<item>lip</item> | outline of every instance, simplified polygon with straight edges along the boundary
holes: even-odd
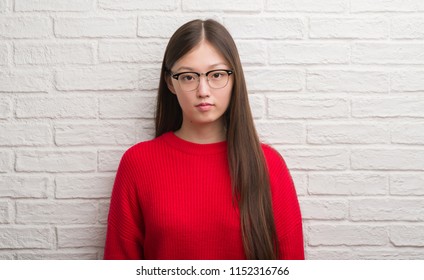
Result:
[[[195,106],[195,107],[199,109],[201,111],[207,111],[211,109],[214,105],[209,103],[200,103]]]

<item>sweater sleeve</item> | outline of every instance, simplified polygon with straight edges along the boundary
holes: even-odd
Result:
[[[130,153],[127,151],[123,156],[119,165],[114,184],[112,194],[108,218],[108,222],[104,255],[104,259],[143,259],[143,249],[144,233],[143,219],[140,204],[138,200],[135,182],[134,171],[134,166],[131,162]]]
[[[279,245],[280,259],[297,260],[302,260],[305,258],[304,253],[304,247],[302,223],[301,213],[295,187],[292,178],[284,160],[280,154],[277,151],[270,147],[265,145],[264,150],[268,165],[270,176],[272,199],[274,213],[274,217],[279,241]]]

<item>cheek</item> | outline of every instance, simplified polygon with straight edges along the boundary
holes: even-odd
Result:
[[[227,108],[229,104],[230,103],[233,92],[233,89],[232,88],[226,92],[225,91],[225,95],[223,97],[223,101],[226,105]]]
[[[186,94],[182,94],[178,92],[177,91],[176,95],[178,102],[181,108],[184,110],[184,109],[189,107],[192,102],[190,100],[189,96],[185,95]]]

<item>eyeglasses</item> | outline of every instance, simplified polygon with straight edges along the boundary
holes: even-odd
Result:
[[[229,76],[234,72],[231,70],[227,70],[219,69],[217,70],[212,70],[205,73],[189,72],[184,72],[172,74],[172,78],[176,79],[180,86],[183,91],[193,91],[197,89],[199,85],[200,81],[200,76],[205,75],[209,86],[214,89],[218,89],[223,88],[228,84]]]

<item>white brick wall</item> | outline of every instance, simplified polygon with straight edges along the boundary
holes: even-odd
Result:
[[[293,174],[304,218],[306,255],[311,259],[424,259],[424,19],[424,2],[420,0],[322,0],[282,0],[211,1],[173,0],[158,1],[142,0],[113,1],[109,0],[0,0],[0,259],[102,259],[110,194],[119,159],[129,146],[152,137],[155,96],[161,62],[167,41],[178,26],[194,18],[214,18],[225,24],[237,42],[246,74],[253,114],[261,137],[281,152]]]

